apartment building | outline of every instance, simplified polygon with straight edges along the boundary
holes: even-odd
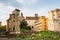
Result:
[[[39,18],[38,14],[35,14],[35,16],[26,16],[26,20],[28,24],[28,26],[32,27],[30,28],[33,29],[34,23],[35,21],[39,19]]]
[[[48,30],[48,18],[44,17],[46,16],[41,16],[37,21],[36,19],[34,26],[33,27],[34,31],[39,31]]]
[[[52,31],[59,31],[60,33],[60,9],[56,9],[54,10],[53,10],[49,12],[48,13],[49,20],[48,25],[48,29]]]

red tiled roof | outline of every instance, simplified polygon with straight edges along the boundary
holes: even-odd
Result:
[[[17,18],[24,18],[24,16],[20,16]]]
[[[35,20],[39,18],[40,17],[35,18],[37,17],[26,17],[26,20]]]

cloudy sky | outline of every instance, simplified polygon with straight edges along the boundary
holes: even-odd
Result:
[[[2,24],[5,25],[6,24],[6,20],[9,18],[9,14],[11,14],[11,13],[15,8],[19,8],[21,11],[22,12],[24,13],[24,16],[32,16],[36,13],[40,14],[38,15],[40,16],[44,16],[48,17],[48,11],[58,8],[60,8],[60,0],[0,0],[0,21],[2,21]]]

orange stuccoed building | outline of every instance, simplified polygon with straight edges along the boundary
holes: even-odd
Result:
[[[46,16],[42,16],[37,20],[35,21],[34,28],[33,26],[34,31],[39,31],[48,30],[48,18],[44,17]]]

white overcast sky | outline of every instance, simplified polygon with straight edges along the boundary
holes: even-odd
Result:
[[[22,13],[23,11],[24,16],[34,16],[35,13],[38,13],[40,17],[41,16],[45,16],[48,17],[48,11],[50,11],[57,8],[60,8],[60,0],[0,0],[0,21],[2,21],[2,25],[5,25],[6,23],[6,21],[9,17],[9,13],[10,15],[12,11],[16,8],[20,9],[21,11]]]

